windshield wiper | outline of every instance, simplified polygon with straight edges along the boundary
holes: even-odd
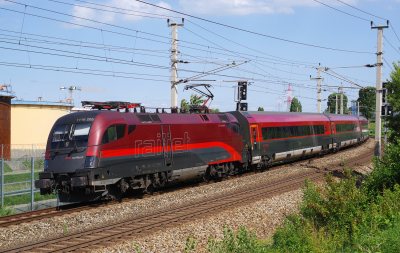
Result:
[[[78,149],[76,143],[76,138],[74,141],[74,148],[70,150],[72,151],[70,152],[78,152]]]
[[[57,144],[56,150],[54,151],[57,155],[59,152],[59,146],[60,140]]]

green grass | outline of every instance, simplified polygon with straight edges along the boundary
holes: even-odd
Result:
[[[22,195],[18,196],[14,196],[6,197],[4,199],[4,206],[12,206],[22,204],[26,204],[30,203],[31,199],[30,200],[31,196],[30,193]],[[4,183],[11,183],[16,182],[29,181],[31,180],[31,173],[24,173],[22,174],[5,175],[4,178]],[[5,186],[5,192],[26,189],[26,186],[24,182],[23,184],[21,184],[9,185]],[[55,199],[57,195],[40,195],[40,193],[36,193],[35,192],[34,197],[35,202],[50,199]],[[34,178],[35,180],[39,179],[39,172],[34,172]],[[27,189],[30,189],[31,185],[30,182],[28,182],[27,185]]]
[[[4,173],[9,173],[14,171],[5,163],[4,164]]]
[[[5,175],[4,178],[4,183],[9,183],[25,181],[30,181],[31,179],[31,173],[23,173],[21,174]],[[34,172],[34,180],[40,179],[39,178],[39,172]]]
[[[31,201],[31,195],[29,194],[26,194],[22,195],[9,197],[5,197],[4,200],[4,205],[5,207],[9,206],[13,206],[23,204],[29,204]],[[48,195],[40,195],[40,193],[34,193],[34,200],[35,202],[45,200],[51,199],[55,199],[58,197],[57,196],[52,194]]]
[[[4,205],[5,207],[23,204],[27,204],[31,202],[31,197],[30,193],[24,195],[5,197],[4,200]],[[9,183],[26,181],[31,181],[31,173],[25,173],[21,174],[5,175],[4,178],[4,183]],[[25,183],[19,184],[9,185],[5,186],[5,192],[26,189],[30,189],[31,185],[30,182],[28,182],[26,187]],[[51,199],[57,199],[56,195],[40,195],[40,193],[34,193],[34,202],[39,201]],[[34,172],[34,180],[39,179],[39,172]]]
[[[42,159],[38,159],[34,161],[34,170],[43,170],[44,166],[43,161]],[[31,168],[31,162],[29,161],[25,162],[22,162],[29,171]]]

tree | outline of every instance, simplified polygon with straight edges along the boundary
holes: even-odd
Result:
[[[203,95],[197,95],[192,93],[190,97],[190,104],[186,99],[182,99],[181,102],[181,108],[187,109],[191,106],[196,105],[201,105],[207,100],[202,99],[203,97]],[[216,113],[220,112],[218,108],[214,109],[210,109],[209,113],[210,112],[212,113]]]
[[[359,92],[359,97],[357,100],[359,103],[360,108],[360,112],[368,119],[370,119],[374,114],[376,106],[376,92],[375,94],[376,89],[375,87],[367,86],[366,89],[360,89]]]
[[[258,107],[258,111],[264,111],[264,108],[262,107]]]
[[[394,61],[393,64],[395,70],[391,72],[390,76],[390,80],[387,85],[388,93],[388,101],[392,107],[394,112],[397,112],[392,115],[387,117],[388,121],[388,126],[392,131],[389,137],[389,141],[393,144],[398,145],[400,140],[400,112],[400,97],[400,61],[398,61],[398,66]]]
[[[182,99],[181,102],[181,108],[185,108],[186,109],[190,107],[190,106],[197,105],[201,105],[207,100],[202,99],[203,95],[197,95],[192,93],[190,97],[190,104],[186,99]]]
[[[341,97],[341,93],[333,93],[329,95],[327,105],[329,109],[329,113],[335,113],[336,103],[336,94],[337,96],[338,110],[338,114],[340,114]],[[347,97],[344,93],[343,96],[343,112],[344,114],[348,114],[351,112],[347,107],[348,98]]]
[[[291,102],[290,108],[290,112],[302,112],[302,107],[301,103],[297,98],[293,98]]]

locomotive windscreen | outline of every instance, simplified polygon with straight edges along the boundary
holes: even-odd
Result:
[[[53,132],[51,145],[51,149],[74,148],[83,147],[87,147],[88,144],[89,134],[92,123],[80,123],[82,124],[77,124],[59,125],[55,127]]]

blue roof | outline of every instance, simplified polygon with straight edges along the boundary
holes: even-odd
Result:
[[[58,106],[63,106],[72,107],[74,106],[69,103],[65,102],[56,102],[38,101],[29,101],[15,100],[11,100],[11,104],[17,104],[34,105],[41,105]]]

